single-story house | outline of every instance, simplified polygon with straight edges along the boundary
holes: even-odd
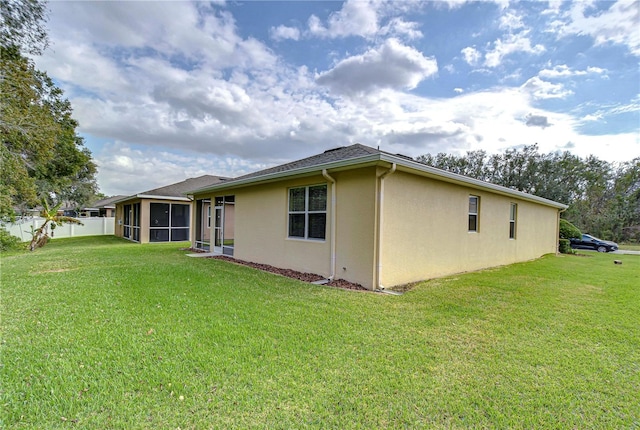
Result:
[[[187,191],[197,188],[214,185],[229,178],[209,175],[204,175],[196,178],[189,178],[184,181],[120,198],[114,202],[116,222],[115,229],[115,235],[140,243],[178,241],[188,241],[190,237],[190,223],[192,211],[192,199],[186,195]]]
[[[89,217],[115,217],[115,211],[116,207],[115,202],[125,197],[126,196],[121,195],[117,195],[107,198],[98,200],[92,203],[88,206],[81,209],[77,215],[82,218]]]
[[[401,155],[392,154],[359,144],[327,150],[321,154],[190,191],[197,209],[192,214],[191,246],[240,259],[354,282],[370,289],[381,289],[430,278],[533,259],[545,254],[557,252],[560,213],[567,205],[428,166]],[[214,205],[214,220],[211,224],[208,207]]]

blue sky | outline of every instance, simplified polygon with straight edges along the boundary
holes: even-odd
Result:
[[[104,194],[131,194],[204,174],[235,176],[356,142],[411,156],[442,152],[460,154],[481,148],[491,154],[537,142],[542,152],[568,150],[584,158],[590,154],[615,163],[640,156],[640,5],[639,1],[529,2],[403,1],[361,0],[342,2],[166,2],[51,2],[48,25],[52,48],[35,60],[64,90],[72,105],[82,133],[99,166],[98,181]]]

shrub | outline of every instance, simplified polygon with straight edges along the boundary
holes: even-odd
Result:
[[[559,252],[563,254],[571,254],[574,252],[573,251],[570,245],[570,240],[568,239],[559,239]]]
[[[560,219],[559,232],[560,239],[580,238],[582,235],[581,231],[578,228],[568,221],[564,219]]]
[[[2,227],[0,227],[0,252],[22,248],[22,244],[19,238],[10,234],[9,232]]]

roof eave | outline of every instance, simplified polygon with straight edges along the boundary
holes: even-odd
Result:
[[[444,170],[429,166],[425,164],[388,154],[382,153],[381,160],[396,164],[412,170],[417,170],[426,176],[433,177],[446,182],[462,185],[481,190],[488,190],[498,194],[513,197],[538,203],[564,210],[568,208],[568,205],[557,202],[527,193],[473,178],[446,171]]]
[[[132,195],[116,201],[113,203],[116,204],[137,199],[146,199],[165,200],[184,201],[189,202],[192,200],[188,197],[168,196],[157,195],[141,194],[135,194],[137,195]]]
[[[174,196],[154,195],[144,194],[140,194],[136,196],[139,198],[149,199],[164,200],[189,201],[191,201],[191,199],[185,196],[184,197],[180,196]],[[185,194],[187,193],[182,193]]]
[[[324,169],[333,171],[358,166],[363,167],[368,164],[374,165],[381,161],[398,165],[412,171],[417,171],[424,175],[448,182],[466,186],[477,189],[486,190],[503,195],[530,201],[564,210],[569,206],[547,199],[498,185],[432,167],[406,158],[384,153],[377,153],[338,161],[263,175],[237,180],[233,180],[187,192],[191,195],[201,194],[215,191],[248,186],[258,183],[272,182],[290,177],[316,174]]]
[[[365,165],[369,163],[373,165],[381,159],[379,154],[368,155],[332,162],[278,172],[236,180],[232,180],[188,192],[189,195],[201,194],[213,191],[249,186],[255,183],[265,183],[280,180],[288,177],[309,175],[316,174],[324,169],[331,170],[338,170],[356,165]]]

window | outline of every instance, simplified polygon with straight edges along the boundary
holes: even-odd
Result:
[[[130,204],[124,205],[123,210],[124,219],[123,226],[123,237],[134,241],[139,242],[140,238],[139,236],[140,232],[140,203],[136,203],[132,205]]]
[[[150,242],[183,241],[188,240],[189,236],[189,205],[182,204],[150,203]]]
[[[510,208],[510,212],[509,233],[509,238],[511,239],[515,239],[516,237],[516,228],[517,208],[517,204],[513,203],[511,203]]]
[[[468,227],[468,232],[477,232],[479,229],[479,202],[480,198],[477,196],[469,196],[469,204]]]
[[[207,228],[210,228],[211,226],[211,206],[210,204],[207,208]]]
[[[314,186],[294,188],[289,189],[289,216],[288,237],[325,240],[326,228],[327,185],[318,185]]]

